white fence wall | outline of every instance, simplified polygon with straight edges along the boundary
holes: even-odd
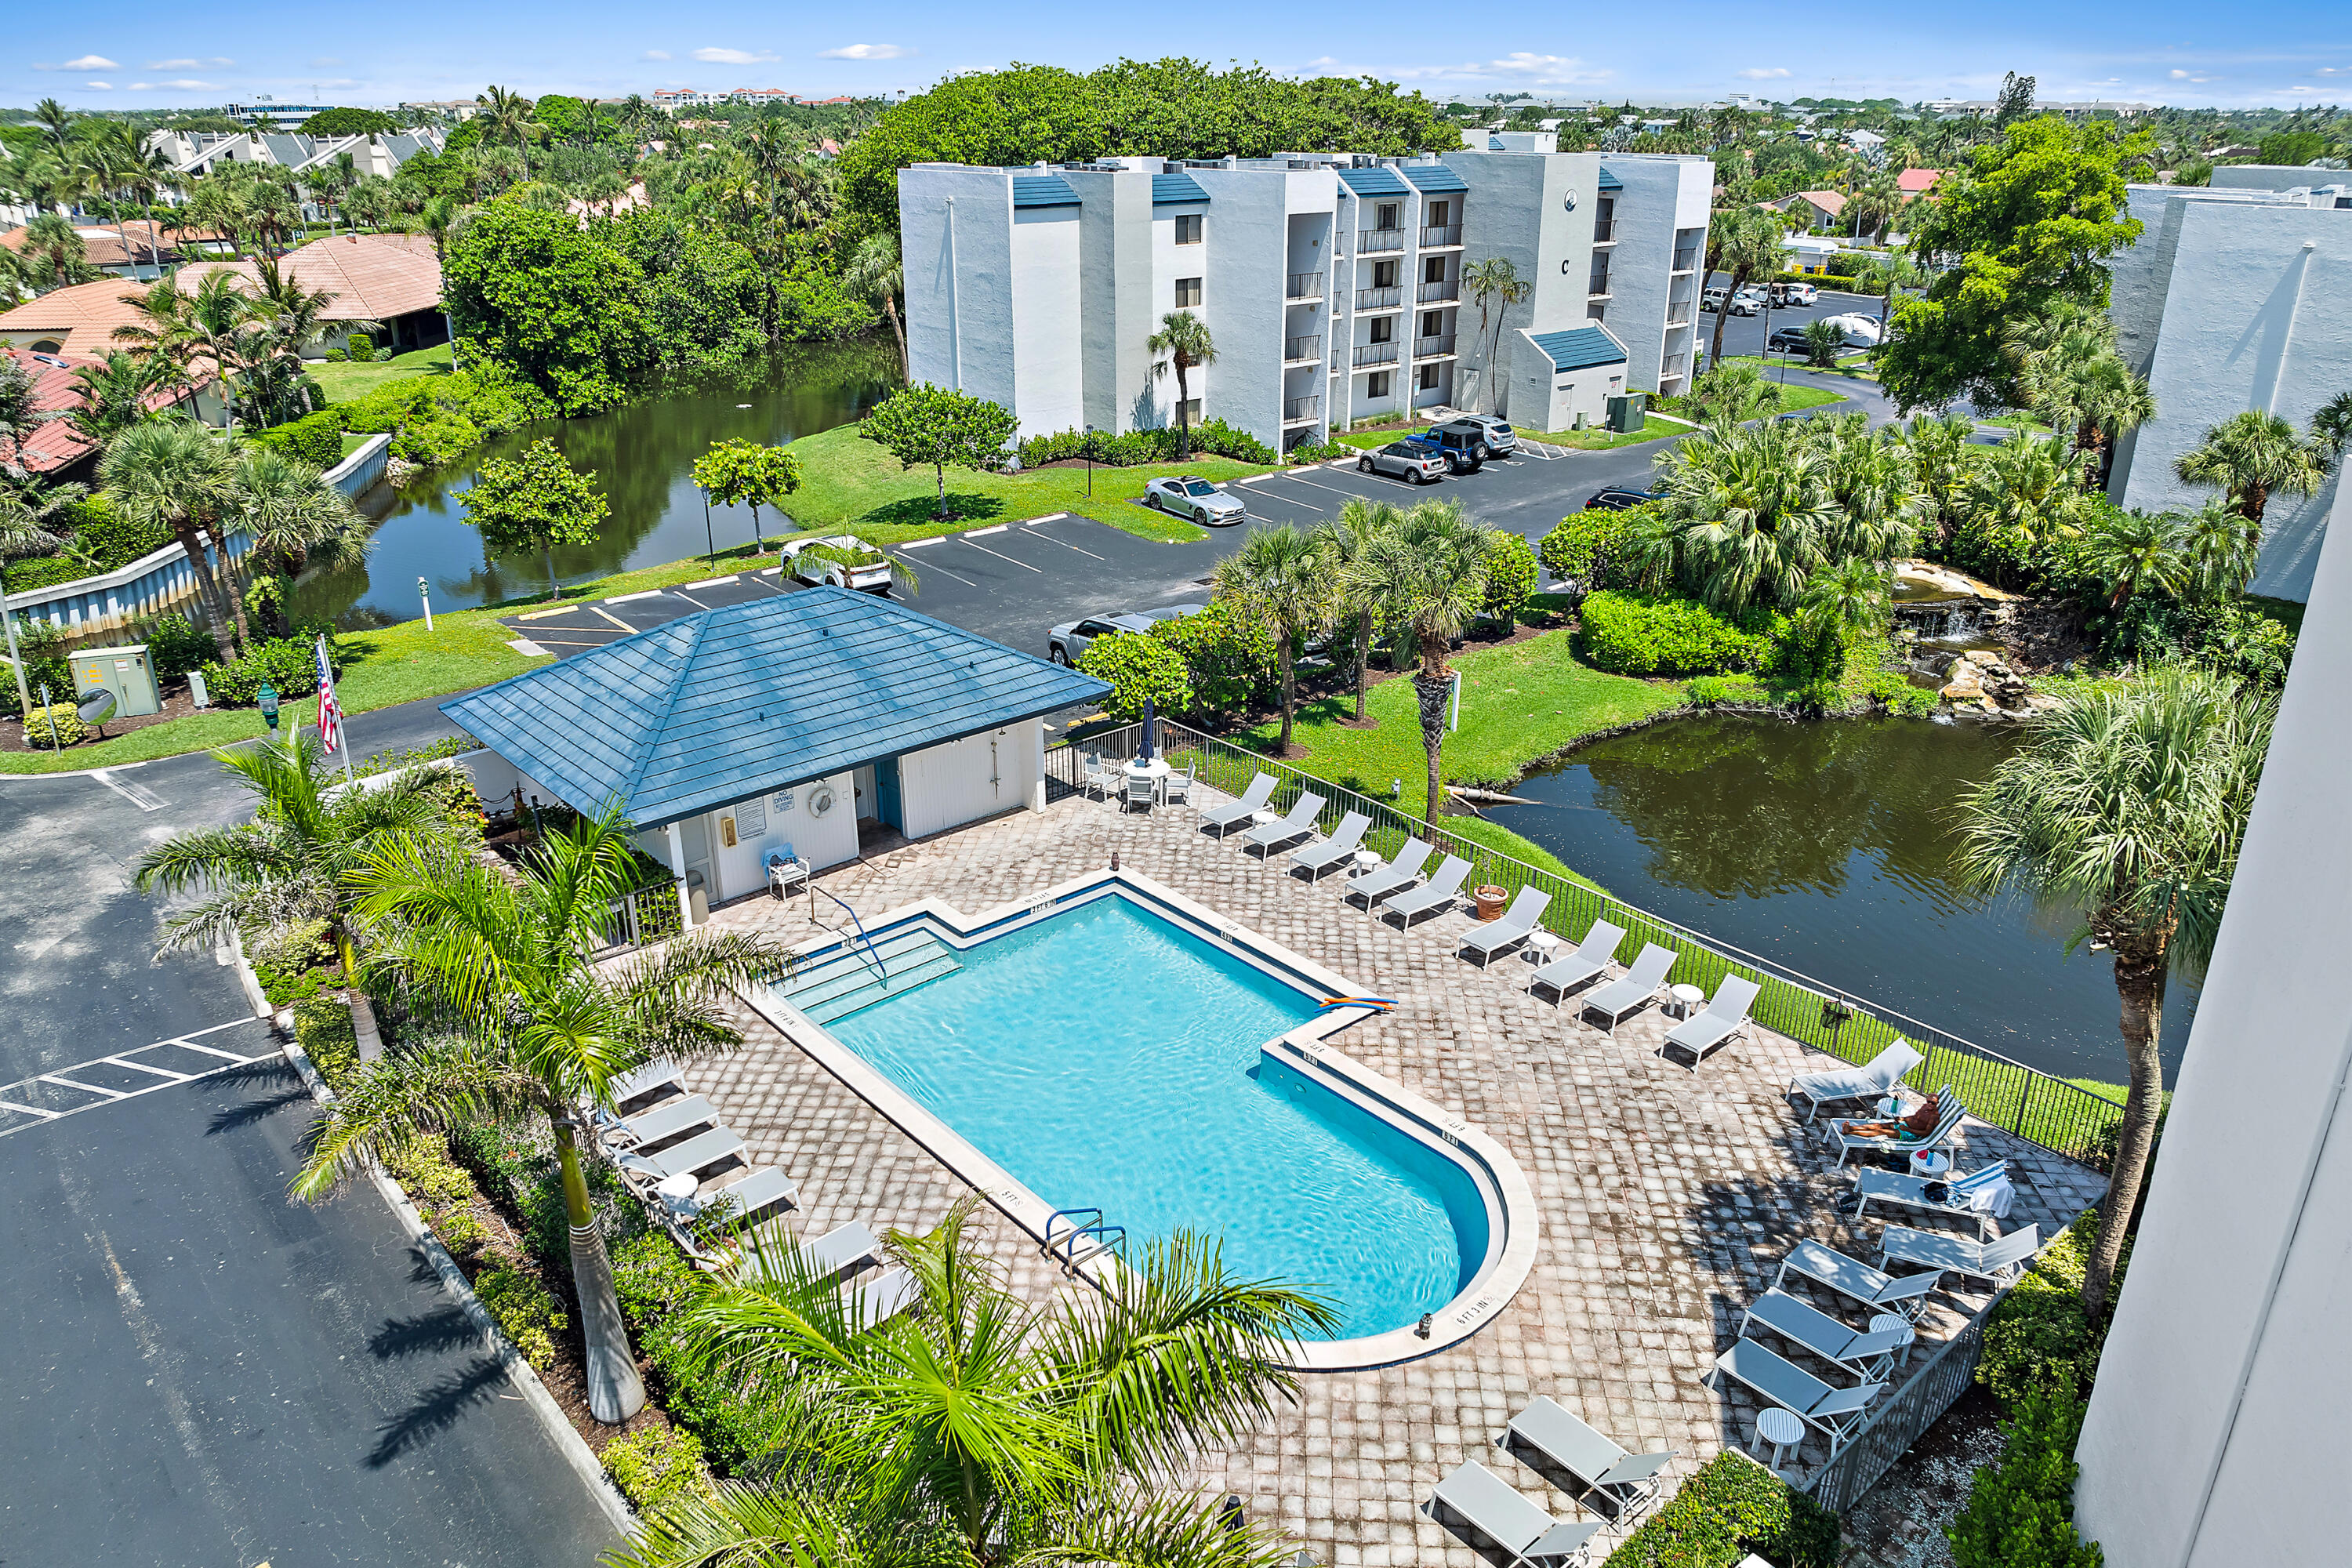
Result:
[[[902,831],[911,839],[1030,804],[1044,778],[1042,721],[1032,720],[902,756],[899,761]]]

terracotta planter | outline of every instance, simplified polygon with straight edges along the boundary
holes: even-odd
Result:
[[[1487,885],[1476,888],[1474,891],[1477,920],[1483,922],[1495,921],[1504,913],[1509,899],[1508,891],[1501,887]]]

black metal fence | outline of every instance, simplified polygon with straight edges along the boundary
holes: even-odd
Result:
[[[2003,1289],[1952,1338],[1932,1347],[1924,1363],[1891,1394],[1883,1398],[1852,1438],[1814,1475],[1805,1488],[1823,1508],[1840,1513],[1859,1500],[1937,1419],[1967,1391],[1982,1353],[1983,1330],[1990,1314],[2007,1292]]]
[[[1762,987],[1752,1014],[1765,1026],[1851,1063],[1865,1063],[1895,1039],[1908,1040],[1926,1058],[1906,1080],[1927,1094],[1951,1085],[1973,1116],[2067,1156],[2104,1169],[2107,1134],[2122,1115],[2122,1104],[1929,1026],[1631,906],[1579,879],[1533,865],[1477,840],[1478,820],[1456,818],[1439,827],[1391,805],[1180,724],[1160,721],[1160,748],[1174,768],[1192,766],[1202,784],[1237,795],[1259,772],[1277,780],[1269,805],[1286,810],[1305,792],[1324,797],[1318,826],[1328,832],[1350,810],[1370,819],[1365,847],[1392,859],[1408,837],[1470,861],[1474,871],[1465,886],[1534,887],[1552,895],[1540,923],[1570,942],[1580,941],[1595,919],[1605,919],[1628,931],[1616,955],[1622,963],[1654,942],[1677,953],[1668,979],[1713,992],[1726,973],[1741,973]],[[1064,788],[1077,789],[1084,755],[1123,763],[1136,754],[1142,735],[1139,725],[1055,746],[1047,752],[1048,778]]]

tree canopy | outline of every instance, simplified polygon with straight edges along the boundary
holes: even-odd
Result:
[[[586,232],[568,215],[495,201],[474,213],[449,240],[445,261],[445,298],[467,363],[494,358],[541,386],[567,417],[602,411],[623,401],[630,379],[647,363],[653,352],[646,329],[643,275],[636,264]]]
[[[391,115],[381,111],[353,107],[333,107],[311,115],[299,125],[299,133],[310,136],[342,136],[387,133],[399,130],[399,122]]]
[[[481,531],[486,546],[493,552],[511,552],[536,546],[545,559],[551,590],[557,585],[551,548],[555,543],[581,544],[593,542],[610,508],[593,478],[573,468],[548,439],[541,438],[515,458],[486,462],[476,483],[466,492],[467,521]]]
[[[861,424],[858,435],[880,445],[907,469],[924,465],[933,466],[938,485],[939,516],[948,516],[943,468],[952,465],[983,471],[1000,467],[1019,422],[1013,412],[993,402],[927,384],[906,387],[877,405]]]

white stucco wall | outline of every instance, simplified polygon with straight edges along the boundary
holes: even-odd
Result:
[[[900,173],[898,189],[911,380],[965,391],[1016,409],[1011,178],[1001,170],[919,164]]]
[[[1580,413],[1588,428],[1605,423],[1608,396],[1626,390],[1627,366],[1623,362],[1570,370],[1554,370],[1549,357],[1530,341],[1516,345],[1512,358],[1511,417],[1518,428],[1540,432],[1560,432],[1573,429]]]
[[[2231,1568],[2342,1562],[2352,1532],[2352,1473],[2344,1423],[2352,1392],[2344,1310],[2352,1290],[2352,1109],[2343,1095],[2352,1062],[2352,1006],[2343,984],[2352,930],[2352,816],[2345,811],[2345,780],[2352,775],[2352,728],[2342,723],[2339,688],[2352,648],[2352,506],[2338,502],[2336,536],[2321,554],[2300,642],[2217,946],[2178,1079],[2146,1211],[2079,1444],[2078,1525],[2118,1568]]]
[[[1020,420],[1021,437],[1081,428],[1084,423],[1080,211],[1076,205],[1014,209],[1010,237],[1012,336],[1014,351],[1013,406]]]
[[[1028,805],[1043,776],[1043,721],[1033,720],[902,756],[898,761],[900,807],[905,835],[912,839]]]

